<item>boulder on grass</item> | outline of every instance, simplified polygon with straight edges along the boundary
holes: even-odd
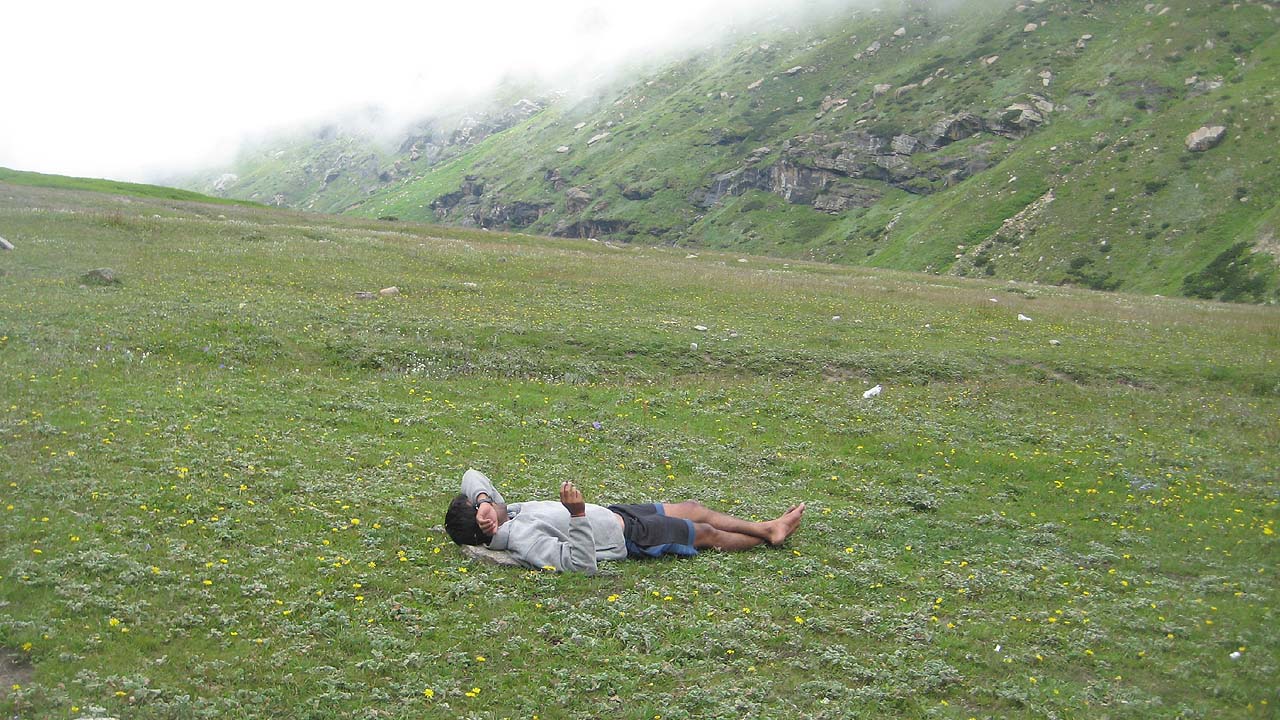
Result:
[[[1203,126],[1188,135],[1185,142],[1188,150],[1194,152],[1201,152],[1206,151],[1218,145],[1225,136],[1227,129],[1223,126]]]

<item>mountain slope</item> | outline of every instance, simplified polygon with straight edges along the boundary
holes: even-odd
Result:
[[[489,132],[469,133],[476,117],[426,120],[434,134],[410,133],[396,150],[373,151],[371,142],[350,136],[299,146],[287,169],[248,157],[237,172],[255,181],[228,184],[222,192],[301,207],[561,235],[730,249],[911,270],[1259,301],[1277,298],[1275,222],[1280,170],[1273,161],[1280,51],[1276,15],[1266,3],[1202,3],[1186,8],[1136,2],[1045,2],[1022,5],[959,2],[942,11],[917,2],[890,3],[877,10],[843,9],[802,24],[740,34],[678,62],[582,98],[546,93],[479,114]],[[1219,145],[1193,152],[1185,144],[1190,132],[1216,125],[1226,129]],[[327,157],[338,140],[350,146],[342,158]]]
[[[26,171],[21,171],[0,167],[0,183],[33,187],[99,192],[136,197],[213,203],[250,205],[255,204],[237,200],[229,200],[186,190],[163,186],[98,179],[46,174]]]

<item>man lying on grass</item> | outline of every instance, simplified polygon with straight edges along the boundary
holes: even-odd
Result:
[[[596,573],[598,561],[663,555],[692,556],[700,549],[712,548],[725,551],[742,551],[765,543],[779,545],[798,529],[806,506],[799,503],[777,518],[763,522],[748,521],[708,509],[697,501],[603,506],[585,503],[582,493],[569,481],[560,488],[560,501],[533,501],[507,505],[486,475],[471,468],[463,476],[461,493],[452,501],[446,513],[445,529],[456,544],[487,545],[490,549],[508,551],[521,565],[532,568]]]

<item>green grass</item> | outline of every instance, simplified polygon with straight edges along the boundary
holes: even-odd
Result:
[[[0,183],[36,187],[91,191],[138,197],[202,202],[220,204],[247,205],[257,205],[246,201],[211,197],[200,193],[174,188],[101,179],[91,179],[13,170],[0,167]]]
[[[0,255],[0,658],[14,662],[0,691],[0,713],[20,717],[238,718],[495,717],[1272,717],[1277,705],[1277,471],[1280,467],[1280,314],[1269,308],[935,277],[764,258],[585,242],[9,185],[0,190],[0,230],[18,249]],[[772,517],[799,500],[810,503],[804,526],[784,547],[674,561],[609,563],[596,578],[499,568],[466,560],[437,527],[466,467],[483,468],[511,498],[544,497],[571,478],[596,502],[694,498],[748,517]],[[117,271],[120,286],[80,287],[79,275],[101,265]],[[401,287],[401,298],[358,302],[353,291]],[[864,401],[864,388],[880,383],[885,394]]]

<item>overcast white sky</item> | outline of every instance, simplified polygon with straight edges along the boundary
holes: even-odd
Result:
[[[776,8],[806,4],[781,0],[648,0],[627,3],[592,0],[417,2],[370,0],[355,2],[240,0],[194,3],[177,0],[0,0],[0,166],[58,174],[143,180],[231,159],[241,138],[332,116],[350,108],[377,104],[399,115],[487,83],[509,71],[536,71],[546,75],[586,68],[605,70],[623,58],[704,39],[731,18],[759,18]]]

